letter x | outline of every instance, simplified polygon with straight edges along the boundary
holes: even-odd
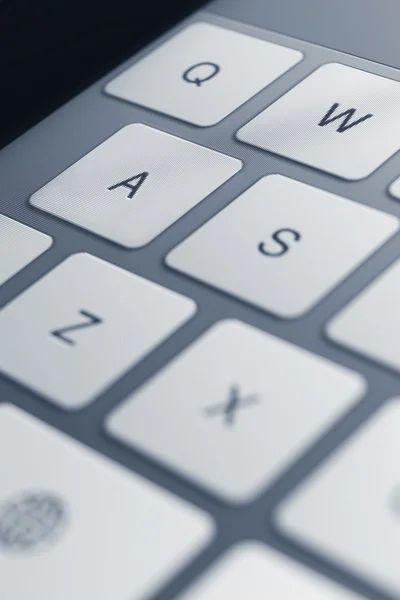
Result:
[[[254,395],[243,397],[240,396],[239,388],[236,386],[232,386],[228,399],[225,403],[209,406],[204,409],[205,416],[212,417],[219,415],[223,415],[225,424],[228,426],[234,426],[237,410],[258,403],[258,397]]]

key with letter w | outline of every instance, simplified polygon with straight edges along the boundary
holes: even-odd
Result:
[[[368,114],[356,120],[352,121],[351,120],[356,113],[356,109],[352,108],[344,111],[339,114],[334,115],[341,104],[335,102],[326,114],[319,123],[318,125],[322,127],[327,125],[337,120],[341,120],[340,124],[336,131],[342,133],[351,128],[365,121],[373,116],[372,114]]]

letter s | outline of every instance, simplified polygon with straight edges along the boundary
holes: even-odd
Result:
[[[276,231],[271,235],[272,239],[280,246],[280,250],[273,252],[267,250],[265,242],[261,242],[258,246],[259,251],[263,254],[270,257],[279,257],[284,255],[290,248],[290,247],[284,240],[280,238],[281,234],[289,233],[297,243],[301,238],[299,232],[289,228],[284,228]]]

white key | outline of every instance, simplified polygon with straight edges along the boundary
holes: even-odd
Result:
[[[201,126],[209,126],[218,122],[300,61],[303,56],[301,52],[214,25],[203,23],[197,23],[186,28],[111,81],[106,87],[106,92],[119,98],[130,101],[194,124]]]
[[[361,600],[361,597],[345,589],[322,576],[298,564],[294,561],[257,542],[247,542],[236,546],[231,550],[197,582],[186,592],[181,595],[178,600],[242,600],[246,599],[261,600]]]
[[[90,600],[142,600],[151,596],[170,578],[206,546],[213,534],[213,525],[210,518],[203,512],[92,451],[14,407],[2,405],[0,409],[0,478],[0,566],[2,598],[9,600]]]
[[[400,371],[400,318],[398,304],[398,294],[400,287],[400,259],[393,266],[388,269],[338,314],[327,326],[327,333],[331,339],[392,368]]]
[[[400,398],[386,405],[337,452],[281,506],[278,518],[279,524],[286,534],[317,551],[348,570],[393,594],[397,598],[400,593],[400,571],[399,567],[400,545],[400,475],[399,466],[400,444]]]
[[[70,257],[0,311],[0,370],[52,401],[70,409],[81,407],[88,403],[192,316],[196,308],[193,301],[87,254],[77,254]]]
[[[128,248],[141,247],[149,242],[241,169],[242,164],[239,160],[141,124],[132,124],[123,128],[36,192],[29,200],[32,205],[113,241]]]
[[[395,217],[277,174],[261,179],[169,254],[167,258],[168,265],[286,319],[299,317],[311,308],[395,233],[400,225]]]
[[[216,325],[140,390],[127,399],[110,417],[107,424],[108,431],[118,439],[147,454],[229,502],[235,503],[251,501],[290,463],[294,460],[362,396],[365,388],[364,380],[357,374],[238,321],[225,321]]]
[[[47,250],[52,244],[52,238],[49,236],[10,218],[0,214],[0,286],[10,278]]]
[[[243,127],[237,134],[238,139],[253,145],[349,180],[356,180],[368,176],[400,148],[400,121],[397,115],[397,107],[400,102],[400,82],[343,65],[332,63],[321,67]]]

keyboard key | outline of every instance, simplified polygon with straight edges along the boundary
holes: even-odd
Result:
[[[104,237],[128,248],[141,247],[149,242],[241,169],[242,164],[239,160],[141,124],[132,124],[123,128],[40,189],[29,199],[32,205]]]
[[[178,600],[243,600],[247,598],[254,600],[264,600],[269,599],[290,600],[296,598],[300,600],[361,600],[361,597],[347,590],[305,567],[269,548],[260,543],[254,542],[246,542],[235,547],[229,552],[183,595],[179,596]]]
[[[397,598],[400,593],[400,571],[399,566],[400,544],[400,474],[399,470],[400,438],[400,403],[398,398],[386,405],[337,452],[282,505],[278,517],[280,526],[286,534],[305,544],[356,575],[385,590]]]
[[[10,600],[26,600],[30,598],[39,600],[142,600],[151,596],[170,578],[205,547],[212,537],[213,527],[211,520],[206,514],[158,487],[104,458],[18,409],[3,404],[0,408],[0,455],[11,459],[0,461],[0,566],[2,598]]]
[[[368,176],[400,148],[400,122],[397,116],[397,107],[400,102],[400,82],[340,64],[331,63],[321,67],[239,130],[237,136],[239,140],[349,180],[356,180]]]
[[[10,218],[0,214],[0,286],[10,278],[47,250],[52,244],[52,238],[49,236]]]
[[[196,307],[193,301],[87,254],[77,254],[70,257],[0,311],[0,370],[53,402],[70,409],[79,408],[91,401],[193,315]]]
[[[284,73],[300,61],[303,56],[301,52],[207,23],[197,23],[186,28],[111,81],[106,87],[106,92],[117,97],[201,126],[209,126],[218,122]]]
[[[364,380],[357,374],[238,321],[223,321],[211,329],[141,389],[126,400],[108,419],[107,429],[115,438],[143,452],[229,502],[238,503],[251,501],[286,467],[302,453],[363,395],[365,387]]]
[[[399,226],[398,219],[377,210],[279,175],[272,175],[261,179],[169,254],[166,261],[169,266],[284,318],[296,318],[308,311],[396,232]]]
[[[398,260],[348,305],[328,324],[327,331],[329,337],[333,340],[387,366],[400,371],[400,317],[398,307],[398,292],[400,288],[400,260]]]

